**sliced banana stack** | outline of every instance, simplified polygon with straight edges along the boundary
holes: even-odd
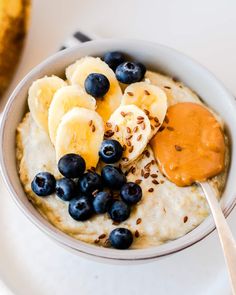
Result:
[[[151,128],[150,121],[146,114],[141,109],[134,105],[122,105],[112,114],[109,120],[106,124],[106,128],[105,137],[108,139],[114,139],[120,142],[124,149],[123,156],[120,162],[121,165],[126,166],[132,162],[142,153],[146,146],[149,140],[151,133]]]
[[[108,65],[99,58],[89,57],[85,57],[70,66],[66,70],[66,76],[70,84],[79,84],[84,90],[84,83],[88,75],[92,73],[99,73],[105,75],[108,79],[110,83],[110,87],[108,92],[106,94],[102,99],[97,99],[97,111],[103,119],[105,123],[120,104],[122,96],[122,92],[118,82],[113,71],[109,67]]]
[[[162,124],[166,115],[167,109],[167,97],[165,93],[162,89],[157,86],[152,85],[146,82],[137,82],[139,83],[134,83],[128,86],[125,90],[121,103],[123,105],[128,105],[133,104],[137,106],[145,112],[149,119],[151,124],[151,137],[156,133]]]
[[[102,119],[98,113],[92,110],[80,107],[75,107],[66,113],[63,117],[58,127],[56,139],[55,146],[57,161],[64,155],[70,153],[75,153],[81,155],[84,159],[86,163],[86,169],[89,169],[93,167],[96,167],[99,159],[98,153],[104,136],[104,123]]]
[[[96,100],[91,96],[84,92],[84,91],[80,86],[76,85],[68,86],[63,87],[56,91],[51,102],[48,113],[48,126],[50,138],[53,144],[55,144],[57,129],[62,118],[69,110],[75,107],[82,107],[87,109],[96,110]]]
[[[37,125],[48,133],[48,110],[51,102],[56,91],[61,88],[67,85],[65,81],[59,77],[55,76],[48,77],[46,76],[33,82],[33,83],[29,89],[28,96],[28,105],[33,118]]]

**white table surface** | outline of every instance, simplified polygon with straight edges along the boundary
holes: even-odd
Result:
[[[0,185],[1,202],[0,219],[0,240],[1,244],[0,259],[0,295],[9,294],[3,284],[7,285],[15,295],[40,295],[55,294],[59,295],[76,294],[86,295],[93,294],[111,294],[115,295],[138,294],[158,295],[171,294],[214,294],[225,295],[230,294],[227,275],[218,239],[216,232],[200,243],[184,251],[173,256],[154,263],[126,267],[100,264],[77,257],[61,248],[46,237],[25,218],[10,198],[1,180]],[[67,37],[76,30],[84,30],[105,38],[116,37],[139,38],[159,42],[177,49],[198,60],[217,76],[236,95],[236,0],[145,0],[99,0],[35,0],[33,6],[31,27],[23,57],[9,92],[13,89],[17,82],[33,67],[49,55],[54,53]],[[234,210],[228,220],[236,236],[236,210]]]

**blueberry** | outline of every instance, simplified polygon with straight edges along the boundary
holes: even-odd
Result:
[[[59,170],[62,175],[68,178],[77,178],[81,176],[84,173],[86,165],[84,159],[80,156],[77,154],[70,153],[72,154],[67,154],[65,155],[59,160],[58,164],[58,168]]]
[[[129,84],[141,81],[143,78],[145,73],[144,70],[145,66],[140,63],[132,62],[124,62],[118,66],[115,73],[116,73],[116,77],[118,80],[119,81],[126,84]]]
[[[107,212],[110,205],[111,205],[112,201],[112,195],[107,192],[101,191],[103,192],[99,192],[96,194],[94,199],[93,202],[94,211],[99,214],[102,214]]]
[[[130,214],[130,209],[129,205],[128,205],[122,201],[117,200],[115,201],[114,201],[108,210],[108,212],[112,220],[113,220],[116,222],[120,222],[124,221],[129,218]]]
[[[142,191],[141,187],[137,184],[133,182],[129,182],[125,184],[124,184],[121,189],[120,191],[120,195],[123,201],[127,203],[128,204],[135,204],[139,202],[141,200],[142,196]]]
[[[125,57],[124,56],[121,52],[115,51],[111,52],[108,52],[104,55],[103,59],[113,71],[115,71],[118,65],[119,65],[125,61]]]
[[[87,220],[92,216],[94,212],[93,210],[93,206],[91,198],[87,196],[82,196],[75,198],[70,201],[68,211],[69,209],[69,213],[72,218],[78,221],[83,221]]]
[[[84,194],[86,195],[90,195],[96,190],[101,190],[102,188],[102,181],[101,176],[96,173],[88,172],[89,173],[85,173],[79,180],[79,183],[78,183],[80,191]]]
[[[110,83],[108,79],[105,75],[97,73],[92,73],[88,75],[84,83],[84,85],[86,92],[96,98],[102,98],[108,91],[110,87]]]
[[[116,228],[111,232],[109,236],[109,240],[112,246],[113,247],[117,249],[128,249],[131,245],[133,241],[133,236],[130,230],[129,230],[125,228]]]
[[[60,198],[65,201],[69,201],[75,196],[76,190],[76,186],[73,180],[67,178],[63,178],[56,181],[56,195]]]
[[[107,166],[104,166],[101,172],[102,179],[105,185],[108,187],[112,189],[120,189],[122,186],[126,181],[126,177],[122,172],[121,170],[115,167],[110,165],[105,165]]]
[[[44,197],[45,196],[47,196],[55,192],[55,185],[56,181],[54,176],[51,173],[47,172],[41,172],[36,175],[31,183],[31,187],[33,191],[36,195]]]
[[[99,155],[102,161],[109,164],[112,163],[114,163],[120,160],[121,156],[122,158],[123,149],[121,145],[118,141],[114,140],[104,140],[101,145],[99,153]]]

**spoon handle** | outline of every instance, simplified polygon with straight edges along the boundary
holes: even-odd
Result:
[[[219,204],[217,200],[216,195],[213,189],[208,182],[199,182],[199,184],[202,188],[208,201],[211,210],[216,226],[222,247],[225,259],[229,274],[232,290],[233,294],[236,295],[236,243],[229,227]]]

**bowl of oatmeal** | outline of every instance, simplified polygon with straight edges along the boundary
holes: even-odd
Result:
[[[235,131],[235,102],[232,96],[213,75],[193,60],[167,47],[147,42],[128,40],[103,40],[91,42],[57,53],[32,70],[20,83],[12,94],[4,111],[1,129],[1,166],[5,182],[13,198],[28,218],[53,239],[78,254],[106,261],[148,261],[180,251],[203,239],[215,228],[205,196],[194,180],[208,180],[215,191],[226,217],[234,207],[236,194],[233,183],[236,172],[234,149]],[[183,175],[181,168],[188,166],[189,175]],[[191,141],[186,142],[183,135],[191,133]],[[198,147],[198,153],[191,153],[191,146]],[[209,126],[215,126],[213,133]],[[198,156],[205,160],[200,162]]]

